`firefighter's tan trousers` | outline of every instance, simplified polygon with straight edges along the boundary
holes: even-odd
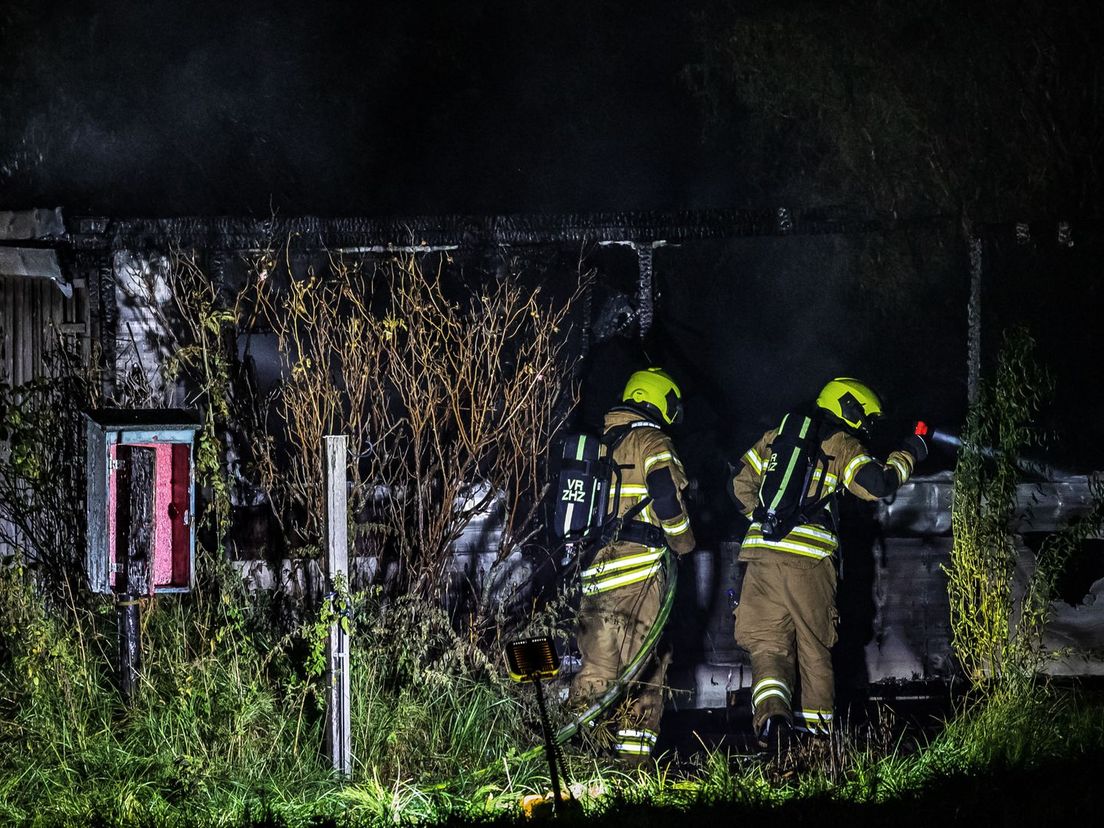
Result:
[[[833,558],[814,559],[783,552],[763,551],[751,556],[743,556],[747,563],[739,604],[735,612],[735,634],[737,642],[751,653],[753,725],[757,734],[769,716],[783,715],[799,729],[818,734],[828,733],[833,723],[834,685],[831,650],[837,639],[836,576]],[[794,708],[797,674],[800,674],[800,705]]]
[[[583,597],[578,618],[577,641],[583,665],[571,682],[570,704],[577,709],[585,708],[597,700],[612,684],[638,652],[654,623],[662,603],[666,581],[665,573],[661,570],[643,581]],[[656,743],[663,710],[663,687],[670,654],[652,654],[637,679],[628,688],[621,715],[611,722],[614,729],[614,748],[621,755],[647,757]]]

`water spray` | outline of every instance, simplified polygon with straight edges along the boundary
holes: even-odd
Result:
[[[956,452],[973,447],[959,436],[947,431],[934,429],[921,420],[916,422],[914,429],[915,434],[928,442],[941,444],[951,448]],[[1069,476],[1069,473],[1053,466],[1018,455],[1014,455],[1010,459],[1015,467],[1026,474],[1047,480],[1053,480]],[[992,447],[981,446],[976,449],[981,456],[989,460],[997,459],[999,452]]]

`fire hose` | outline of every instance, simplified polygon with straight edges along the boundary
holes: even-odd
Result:
[[[677,568],[671,551],[667,548],[663,559],[667,580],[664,596],[656,618],[637,652],[606,691],[598,699],[556,732],[553,741],[557,749],[578,733],[581,728],[592,722],[609,709],[640,674],[655,650],[673,608],[677,582]],[[524,762],[538,757],[544,751],[544,746],[537,746],[517,756],[517,761]],[[477,771],[473,776],[477,778],[485,775],[498,767],[497,763]]]
[[[673,606],[677,581],[677,567],[669,548],[664,555],[664,564],[667,574],[667,582],[664,597],[656,617],[640,648],[607,690],[592,704],[556,732],[554,741],[557,746],[564,744],[579,732],[581,728],[592,722],[609,709],[639,675],[647,664],[659,641]],[[538,746],[518,756],[519,761],[526,761],[539,756],[543,748]]]

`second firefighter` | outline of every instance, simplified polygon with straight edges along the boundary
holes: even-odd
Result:
[[[696,544],[682,496],[688,480],[669,436],[662,429],[682,419],[681,391],[672,378],[658,367],[632,373],[622,395],[622,403],[605,414],[603,442],[612,446],[612,459],[621,469],[622,482],[615,514],[624,520],[616,538],[601,548],[581,573],[582,593],[577,638],[583,665],[571,683],[570,703],[582,708],[601,698],[633,661],[642,656],[647,663],[627,692],[621,715],[612,723],[615,752],[624,759],[637,762],[650,756],[657,740],[664,701],[664,683],[669,656],[640,653],[666,598],[671,557],[669,549],[680,555],[692,550]]]
[[[747,565],[735,621],[735,640],[751,654],[753,725],[763,747],[784,740],[792,727],[818,736],[831,732],[834,715],[834,680],[831,650],[837,639],[836,568],[834,557],[838,544],[835,499],[845,490],[866,501],[892,495],[911,475],[916,463],[926,458],[927,449],[921,437],[912,435],[882,463],[866,448],[867,425],[883,411],[877,395],[863,383],[850,378],[836,378],[823,387],[812,409],[792,412],[744,454],[742,467],[731,482],[731,493],[739,508],[753,521],[741,545],[740,557]]]

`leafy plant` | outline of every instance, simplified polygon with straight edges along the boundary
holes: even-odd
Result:
[[[1060,12],[1046,2],[960,4],[941,0],[903,4],[878,0],[850,0],[827,7],[779,4],[753,9],[737,4],[720,4],[699,15],[700,61],[684,70],[685,81],[702,104],[710,131],[736,118],[751,154],[744,163],[761,178],[765,169],[801,204],[858,205],[894,216],[940,213],[964,218],[964,224],[1030,215],[1091,209],[1091,194],[1099,189],[1100,169],[1090,161],[1101,127],[1101,109],[1092,103],[1104,77],[1104,62],[1097,47],[1101,22],[1092,3],[1065,4]],[[1067,79],[1080,78],[1075,90]]]
[[[1022,479],[1020,453],[1042,443],[1033,423],[1041,404],[1053,388],[1051,379],[1035,360],[1033,339],[1023,330],[1014,330],[1006,338],[993,380],[983,386],[978,400],[969,413],[956,472],[952,516],[953,542],[948,573],[953,648],[968,677],[976,683],[1019,693],[1025,690],[1050,655],[1043,650],[1042,639],[1057,576],[1083,539],[1098,530],[1104,517],[1104,482],[1090,480],[1093,503],[1089,512],[1044,542],[1024,589],[1016,591],[1016,567],[1023,553],[1015,541],[1015,523],[1023,518],[1017,502],[1017,487]]]

